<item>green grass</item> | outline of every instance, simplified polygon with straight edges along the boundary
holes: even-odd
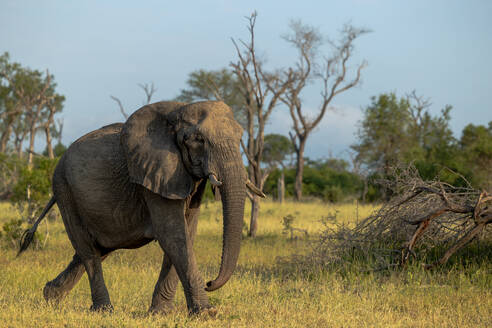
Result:
[[[60,220],[49,222],[50,235],[44,250],[39,251],[29,250],[19,258],[15,259],[16,249],[0,248],[0,326],[5,327],[379,327],[492,327],[492,264],[487,260],[471,262],[465,265],[456,263],[431,272],[425,271],[418,266],[413,266],[404,271],[378,272],[359,272],[349,267],[337,268],[326,271],[313,267],[307,268],[294,260],[278,261],[278,257],[287,258],[291,255],[308,253],[312,244],[303,238],[292,241],[282,233],[282,218],[289,214],[296,216],[292,226],[308,230],[312,240],[322,227],[321,218],[338,210],[337,221],[352,224],[357,219],[356,205],[328,205],[321,203],[287,203],[282,206],[272,202],[263,202],[257,239],[244,239],[237,269],[231,280],[222,288],[208,295],[218,311],[216,317],[188,316],[182,290],[178,292],[175,311],[166,316],[152,316],[147,313],[154,285],[158,276],[163,252],[155,242],[136,250],[123,250],[115,252],[103,264],[105,278],[115,310],[111,315],[88,312],[91,302],[90,291],[86,275],[58,307],[46,304],[42,296],[42,289],[47,281],[53,279],[70,261],[73,251]],[[220,204],[213,203],[203,207],[195,246],[198,262],[205,280],[214,278],[218,271],[221,246],[221,215]],[[8,204],[0,204],[0,225],[17,215]],[[359,219],[372,211],[371,206],[359,206]],[[39,231],[46,232],[46,223],[42,222]]]

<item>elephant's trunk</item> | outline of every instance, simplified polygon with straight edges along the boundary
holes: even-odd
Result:
[[[215,290],[223,286],[230,278],[236,266],[239,254],[242,235],[242,231],[245,199],[246,195],[245,184],[246,180],[244,168],[239,150],[234,147],[228,146],[220,148],[217,165],[217,173],[222,184],[219,188],[220,190],[223,208],[223,243],[221,264],[219,273],[216,279],[207,283],[206,291],[211,291]]]

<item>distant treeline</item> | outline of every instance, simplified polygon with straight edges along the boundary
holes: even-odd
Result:
[[[303,181],[303,195],[307,198],[316,198],[331,202],[337,202],[361,197],[364,186],[364,179],[350,170],[348,162],[341,159],[328,159],[315,161],[307,159],[304,170]],[[266,181],[263,191],[275,198],[277,198],[278,179],[281,178],[281,169],[274,169]],[[285,196],[288,198],[293,198],[295,192],[294,188],[296,171],[291,167],[283,170],[285,178]]]
[[[387,199],[390,195],[377,181],[391,177],[391,170],[398,166],[411,164],[415,165],[424,180],[438,179],[456,186],[465,186],[469,184],[479,189],[491,190],[492,184],[492,120],[486,125],[469,124],[462,130],[460,138],[455,138],[449,126],[452,107],[447,105],[438,115],[434,116],[429,113],[430,101],[413,93],[399,99],[394,93],[383,94],[372,98],[371,104],[364,109],[357,136],[357,142],[351,146],[351,163],[342,159],[332,158],[317,160],[306,159],[306,163],[303,178],[303,192],[305,196],[320,198],[332,202],[356,199],[367,201],[378,201]],[[277,194],[277,182],[283,170],[285,178],[285,193],[287,197],[294,196],[295,170],[292,166],[273,169],[266,182],[264,190],[275,198]],[[267,135],[266,144],[270,140]]]

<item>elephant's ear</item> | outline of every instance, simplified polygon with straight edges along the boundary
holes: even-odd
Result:
[[[191,176],[186,170],[182,160],[180,152],[175,140],[174,123],[170,121],[170,113],[179,109],[185,103],[171,102],[160,102],[145,106],[133,113],[124,125],[121,134],[121,143],[125,152],[130,178],[132,182],[139,184],[164,197],[171,199],[184,199],[193,191],[193,180]]]

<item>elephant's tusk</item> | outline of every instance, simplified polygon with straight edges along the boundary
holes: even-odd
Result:
[[[213,186],[217,187],[222,185],[222,182],[218,180],[217,179],[215,175],[216,174],[210,173],[208,177],[209,177],[210,182]]]
[[[250,191],[259,196],[263,198],[266,198],[266,195],[259,189],[248,179],[247,178],[246,185]]]

